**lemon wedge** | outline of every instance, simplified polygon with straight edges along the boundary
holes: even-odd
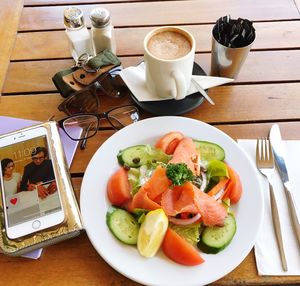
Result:
[[[156,209],[147,213],[138,233],[137,247],[140,254],[145,257],[153,257],[161,246],[163,240],[168,227],[168,219],[166,215],[162,209]]]

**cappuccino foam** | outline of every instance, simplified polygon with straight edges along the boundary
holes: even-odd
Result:
[[[173,31],[163,31],[152,36],[149,40],[147,44],[147,48],[151,54],[158,58],[166,60],[172,60],[180,58],[188,54],[192,47],[190,41],[185,36],[180,33]]]

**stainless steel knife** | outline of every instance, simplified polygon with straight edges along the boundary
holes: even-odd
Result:
[[[291,189],[289,178],[286,165],[286,158],[285,147],[283,143],[279,127],[276,123],[271,128],[269,135],[274,155],[276,164],[284,187],[287,199],[291,217],[294,229],[299,245],[300,245],[300,222],[296,205],[292,190]]]

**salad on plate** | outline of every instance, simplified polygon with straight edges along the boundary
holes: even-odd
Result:
[[[216,254],[226,248],[232,240],[236,232],[236,221],[234,212],[230,208],[231,204],[237,204],[242,196],[242,185],[238,173],[226,163],[224,149],[213,142],[201,141],[194,138],[186,137],[182,132],[172,131],[159,138],[154,145],[136,145],[120,150],[116,158],[120,166],[118,170],[112,174],[107,183],[107,194],[111,207],[107,210],[106,223],[112,234],[122,243],[136,245],[139,253],[143,256],[149,258],[154,256],[160,248],[166,257],[179,264],[190,266],[198,265],[205,262],[200,253]]]

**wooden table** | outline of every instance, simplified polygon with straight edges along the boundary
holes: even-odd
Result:
[[[1,0],[0,47],[0,86],[2,93],[0,100],[0,115],[44,121],[54,114],[58,117],[64,116],[57,109],[58,104],[63,100],[50,79],[56,72],[73,65],[63,27],[63,10],[69,5],[75,5],[83,9],[87,18],[88,13],[97,2],[110,11],[115,30],[117,43],[117,53],[124,67],[137,64],[142,58],[142,41],[145,34],[155,26],[168,25],[180,25],[192,32],[196,39],[196,60],[208,74],[210,69],[211,31],[214,23],[219,17],[229,14],[234,18],[240,17],[254,20],[257,38],[237,80],[233,84],[210,89],[209,94],[217,105],[212,106],[206,102],[184,116],[203,121],[215,126],[234,138],[255,138],[259,136],[266,136],[272,123],[276,122],[280,124],[284,139],[300,139],[300,0],[294,0],[217,0],[171,1],[119,0],[38,0],[14,0],[14,6],[10,0]],[[76,238],[47,248],[38,261],[0,256],[1,285],[139,285],[115,271],[96,253],[85,234]],[[253,285],[300,284],[300,277],[258,277],[253,250],[233,272],[212,284],[217,285]],[[108,130],[100,132],[89,143],[85,151],[78,150],[70,170],[78,199],[80,194],[80,184],[87,165],[96,150],[115,131]],[[132,102],[129,98],[114,100],[103,97],[101,109],[104,110],[111,106]],[[142,117],[148,117],[152,115],[142,111]]]

